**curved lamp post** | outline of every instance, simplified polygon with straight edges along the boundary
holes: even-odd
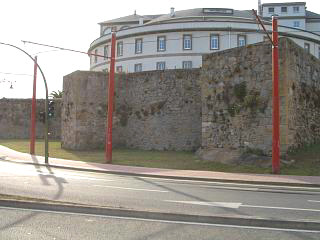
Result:
[[[43,72],[41,68],[35,59],[28,53],[22,49],[14,45],[6,43],[0,42],[0,44],[12,47],[17,49],[21,51],[27,55],[34,63],[38,68],[41,73],[42,76],[44,81],[46,93],[45,106],[45,136],[44,134],[45,142],[45,163],[48,164],[48,143],[48,91],[47,82]]]

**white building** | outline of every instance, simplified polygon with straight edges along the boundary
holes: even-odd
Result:
[[[107,56],[106,58],[93,56],[90,57],[90,69],[94,71],[108,71],[109,65],[111,38],[111,29],[115,29],[117,38],[116,49],[116,71],[132,72],[182,68],[197,68],[202,66],[202,54],[224,50],[264,41],[266,36],[253,15],[251,10],[236,10],[225,8],[200,8],[178,11],[172,8],[168,14],[160,15],[147,15],[141,16],[136,14],[100,23],[100,36],[90,44],[89,52]],[[259,11],[269,32],[271,28],[271,15],[279,15],[279,36],[285,36],[290,38],[313,55],[320,59],[320,15],[306,10],[306,2],[292,2],[290,3],[268,3],[259,5]]]

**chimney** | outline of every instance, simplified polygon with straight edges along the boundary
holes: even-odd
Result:
[[[141,16],[141,18],[139,18],[139,24],[140,26],[143,25],[144,20]]]
[[[170,12],[170,16],[172,17],[176,16],[175,15],[174,7],[171,7]]]
[[[134,15],[136,15],[136,10],[134,10]]]

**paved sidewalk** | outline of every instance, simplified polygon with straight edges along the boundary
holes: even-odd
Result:
[[[53,158],[49,158],[49,163],[51,167],[56,167],[70,169],[100,172],[123,174],[132,175],[137,175],[153,177],[165,177],[182,179],[203,180],[213,181],[232,182],[264,183],[269,184],[300,185],[320,187],[320,176],[305,176],[258,174],[235,173],[231,173],[207,171],[185,170],[162,169],[156,168],[135,167],[129,166],[106,164],[68,160]],[[3,160],[21,163],[40,165],[45,165],[44,157],[32,155],[15,151],[4,146],[0,145],[0,160]]]

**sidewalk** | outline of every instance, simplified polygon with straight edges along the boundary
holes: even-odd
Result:
[[[181,179],[200,180],[212,181],[229,182],[251,183],[262,184],[293,185],[311,187],[320,187],[320,176],[306,176],[282,175],[260,174],[231,173],[207,171],[185,170],[177,170],[153,168],[137,167],[117,165],[84,162],[80,161],[66,160],[54,158],[49,158],[49,165],[53,167],[86,171],[102,172],[114,174],[134,175],[143,176]],[[6,147],[0,145],[0,160],[9,161],[19,163],[39,165],[45,165],[44,157],[32,155],[15,151]]]

